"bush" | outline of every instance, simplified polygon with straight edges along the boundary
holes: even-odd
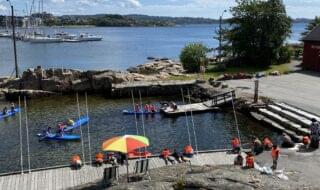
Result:
[[[279,64],[288,63],[291,61],[292,54],[293,54],[291,49],[287,46],[282,46],[281,48],[280,46],[279,52],[279,56],[277,60],[278,65]]]
[[[180,55],[180,61],[181,61],[184,68],[187,72],[199,72],[200,70],[200,66],[201,62],[206,62],[206,55],[208,51],[208,48],[202,44],[200,43],[190,43],[192,44],[188,44],[182,51]]]

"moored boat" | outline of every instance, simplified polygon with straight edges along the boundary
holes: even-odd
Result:
[[[97,36],[90,34],[86,33],[82,33],[77,39],[80,41],[84,42],[85,41],[101,41],[103,38],[101,36]]]
[[[126,110],[124,110],[122,111],[124,115],[136,115],[134,114],[141,115],[147,115],[160,114],[160,112],[159,111],[153,112],[140,111],[138,112]]]
[[[60,38],[46,36],[42,37],[44,36],[38,36],[36,37],[30,37],[29,40],[31,43],[58,43],[62,42],[62,39]]]

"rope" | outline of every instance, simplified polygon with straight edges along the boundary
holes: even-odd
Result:
[[[192,108],[190,111],[191,114],[191,118],[193,130],[194,137],[196,149],[196,154],[198,154],[198,147],[196,134],[195,130],[195,126],[194,121]],[[189,104],[191,104],[191,99],[190,95],[189,88],[187,89],[189,100]]]
[[[131,89],[132,100],[133,110],[135,114],[133,115],[135,115],[135,119],[136,131],[137,135],[139,135],[138,123],[137,118],[137,114],[135,108],[135,104],[133,91]]]
[[[142,127],[144,136],[146,136],[145,130],[144,119],[144,114],[142,114],[142,120],[141,118],[142,122]],[[139,90],[140,104],[141,110],[143,107],[142,102],[141,91]]]
[[[233,110],[235,119],[235,123],[237,130],[238,138],[240,142],[240,147],[242,147],[242,145],[241,141],[239,128],[238,123],[238,121],[235,109],[233,95],[232,93],[231,99]]]
[[[21,112],[22,112],[20,109],[19,114],[19,124],[20,140],[20,158],[21,170],[21,174],[23,174],[24,173],[23,168],[23,144],[22,139],[23,141],[22,136],[22,117]],[[21,100],[19,95],[19,107],[21,110]]]
[[[26,133],[27,147],[28,161],[28,165],[29,173],[31,173],[30,155],[29,137],[28,122],[27,106],[27,103],[26,96],[24,96],[24,100],[25,114],[25,119]]]
[[[191,143],[191,137],[189,128],[189,124],[188,119],[187,112],[185,109],[185,117],[187,129],[188,135],[189,145],[192,146]],[[185,105],[185,102],[183,90],[181,87],[181,91],[182,97],[183,105]]]
[[[82,149],[83,163],[85,163],[85,159],[84,146],[83,138],[82,127],[82,126],[80,122],[80,129],[81,143]],[[79,102],[79,98],[78,93],[76,93],[77,105],[78,110],[78,114],[79,120],[81,119],[80,106]]]
[[[85,92],[86,109],[87,119],[88,117],[87,128],[88,139],[89,153],[89,159],[90,163],[92,163],[91,152],[91,145],[90,130],[90,126],[89,122],[90,122],[89,116],[88,105],[87,92]]]

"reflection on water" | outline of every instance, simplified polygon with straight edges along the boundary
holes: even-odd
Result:
[[[67,164],[72,154],[81,154],[81,142],[58,142],[54,141],[46,142],[39,142],[36,134],[49,126],[55,127],[57,123],[70,118],[76,119],[78,115],[75,96],[61,96],[61,97],[32,100],[28,102],[29,133],[30,137],[31,168],[36,168],[56,165]],[[122,110],[132,108],[131,99],[111,100],[106,99],[103,97],[90,95],[88,98],[90,121],[90,130],[92,150],[92,155],[99,151],[103,141],[113,136],[127,134],[137,134],[136,126],[134,116],[128,116],[122,115]],[[194,115],[194,120],[199,149],[203,150],[224,148],[229,147],[231,137],[236,136],[237,132],[234,123],[233,112],[219,112],[217,113],[209,113]],[[171,118],[166,118],[160,115],[155,115],[144,118],[146,136],[149,137],[151,145],[148,150],[154,153],[159,153],[162,148],[167,147],[171,149],[175,147],[182,149],[188,142],[188,135],[185,117]],[[16,171],[20,169],[19,117],[15,116],[2,121],[0,121],[0,138],[2,142],[0,145],[0,172]],[[273,132],[263,128],[243,115],[239,115],[239,122],[241,134],[244,141],[249,141],[249,135],[263,136],[266,135],[276,136]],[[88,160],[88,147],[87,126],[83,126],[83,131],[85,148],[86,160]],[[24,126],[23,146],[25,163],[25,168],[27,168],[27,161],[26,131]],[[160,99],[149,98],[143,99],[144,103],[158,103]],[[82,96],[80,99],[81,108],[81,112],[85,114],[85,100]],[[138,126],[139,134],[142,134],[142,119],[140,115],[138,118]],[[7,102],[0,102],[0,108],[9,103]],[[192,127],[190,116],[189,118],[189,126]],[[80,134],[79,129],[73,132]],[[192,135],[192,143],[194,146],[194,139]]]

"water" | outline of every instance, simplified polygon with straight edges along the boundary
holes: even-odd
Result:
[[[99,42],[78,43],[42,44],[34,44],[22,42],[17,42],[18,52],[18,61],[20,70],[23,70],[41,65],[46,68],[72,68],[85,70],[94,69],[105,69],[124,70],[131,66],[135,66],[144,63],[148,56],[159,57],[167,57],[173,59],[178,59],[182,48],[188,43],[193,42],[201,42],[210,47],[217,47],[219,42],[212,38],[219,25],[187,25],[189,26],[165,27],[130,27],[116,28],[112,27],[100,28],[67,28],[62,30],[71,33],[89,32],[90,33],[103,36],[103,41]],[[0,76],[8,75],[12,74],[14,70],[14,66],[12,42],[10,39],[0,39]],[[300,34],[305,27],[305,23],[299,23],[293,25],[292,29],[293,33],[287,42],[294,43],[299,42]],[[52,33],[58,29],[48,28],[47,33]]]
[[[36,134],[49,126],[55,127],[57,123],[66,120],[66,118],[77,118],[76,96],[61,96],[61,97],[32,100],[28,102],[28,109],[31,163],[31,168],[35,168],[65,164],[69,163],[71,155],[76,154],[81,155],[81,142],[39,142]],[[103,97],[90,95],[88,99],[90,118],[91,141],[93,158],[95,153],[101,150],[101,145],[104,140],[114,136],[126,134],[136,134],[136,128],[134,116],[128,116],[122,115],[122,110],[131,108],[132,104],[130,99],[110,100]],[[194,115],[194,120],[199,150],[219,149],[230,147],[230,139],[237,135],[232,112],[217,112]],[[171,118],[167,118],[160,115],[145,117],[145,128],[146,136],[149,137],[151,145],[148,150],[154,153],[160,153],[161,149],[165,147],[182,149],[184,145],[188,144],[188,134],[186,126],[185,117]],[[0,173],[20,170],[19,116],[16,116],[0,121],[0,138],[2,141],[0,144]],[[255,135],[262,138],[265,135],[269,135],[276,139],[276,134],[249,119],[243,115],[238,115],[241,135],[244,143],[250,140],[250,135]],[[26,132],[25,127],[23,124],[23,132],[24,168],[27,169],[27,153]],[[88,160],[87,126],[83,127],[86,160]],[[146,98],[143,103],[157,103],[160,99]],[[82,113],[85,113],[85,101],[82,95],[80,101]],[[138,129],[140,134],[143,134],[141,116],[138,119]],[[9,102],[0,102],[0,107],[4,107]],[[170,98],[161,98],[161,100],[171,100],[176,98],[172,97]],[[79,128],[73,132],[80,135]],[[192,126],[190,116],[188,125]],[[194,137],[191,137],[194,148]],[[193,130],[189,129],[192,135]],[[24,124],[24,112],[23,115],[23,123]]]

